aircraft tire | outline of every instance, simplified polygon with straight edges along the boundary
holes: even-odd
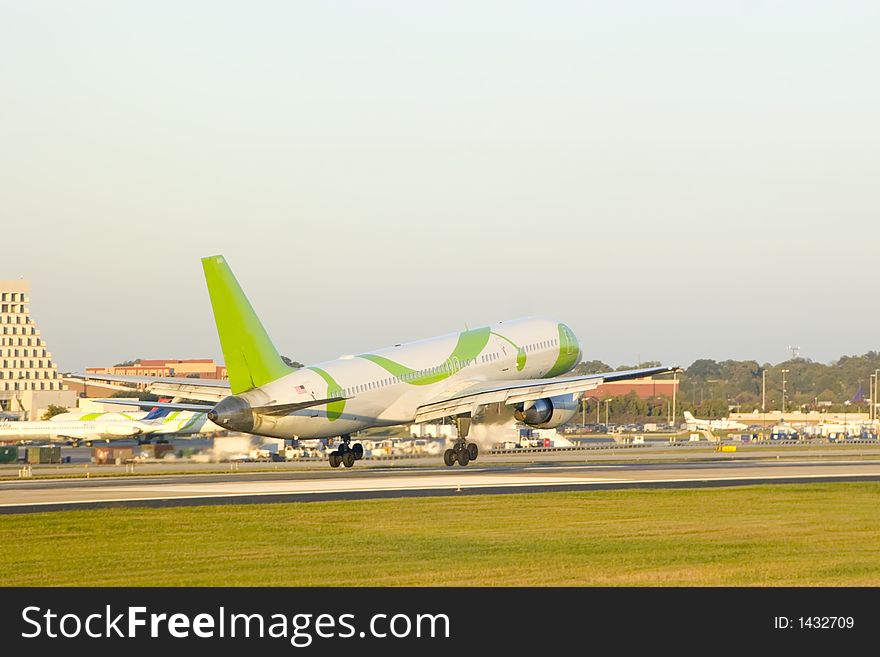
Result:
[[[354,454],[355,460],[361,460],[364,455],[364,450],[363,445],[359,443],[355,443],[351,449],[352,453]]]
[[[347,451],[341,457],[343,465],[347,468],[349,468],[353,466],[355,462],[355,454],[351,451]]]
[[[472,461],[477,459],[479,452],[478,447],[476,443],[468,443],[467,446],[468,459]]]
[[[470,459],[469,458],[468,449],[463,449],[458,452],[457,459],[459,465],[463,467],[468,465]]]
[[[444,453],[444,462],[446,466],[453,466],[456,460],[456,456],[454,450],[450,449],[446,449]]]
[[[330,466],[333,468],[338,468],[340,464],[342,459],[337,451],[332,451],[328,458]]]

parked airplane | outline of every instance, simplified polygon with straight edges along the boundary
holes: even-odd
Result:
[[[227,430],[212,422],[208,417],[207,412],[198,412],[183,410],[173,410],[164,417],[145,421],[149,423],[153,428],[148,432],[149,436],[162,435],[183,435],[215,433]]]
[[[207,411],[199,412],[187,410],[175,410],[163,406],[147,412],[119,413],[112,412],[98,413],[87,413],[77,419],[82,420],[108,421],[112,419],[124,423],[128,421],[138,421],[145,425],[142,430],[146,440],[155,435],[184,435],[214,433],[226,430],[207,419]],[[72,413],[52,417],[53,421],[66,415],[76,415]]]
[[[150,383],[152,392],[196,400],[211,401],[213,405],[143,402],[119,399],[114,402],[208,412],[209,419],[226,429],[272,437],[310,439],[340,437],[341,443],[328,457],[331,467],[350,466],[364,455],[361,443],[351,444],[351,433],[362,429],[424,422],[453,416],[458,428],[458,440],[444,454],[445,465],[465,465],[478,457],[478,445],[466,442],[471,419],[484,405],[500,405],[520,421],[537,428],[554,428],[575,416],[581,395],[605,381],[631,379],[678,371],[670,366],[560,378],[580,361],[582,349],[569,326],[547,318],[518,319],[355,355],[348,355],[295,370],[284,363],[222,255],[201,259],[229,377],[228,381],[95,375],[87,378]]]
[[[0,439],[8,437],[23,441],[42,440],[92,443],[96,441],[110,441],[136,438],[140,441],[149,442],[153,436],[184,435],[219,432],[225,430],[209,420],[206,412],[177,411],[167,408],[160,408],[145,412],[124,413],[106,412],[80,413],[75,412],[60,414],[47,421],[0,423]]]
[[[686,422],[688,431],[703,430],[717,430],[721,431],[732,430],[744,430],[748,429],[748,425],[732,420],[725,418],[713,420],[695,418],[689,411],[685,411],[684,415]]]
[[[137,411],[128,413],[124,413],[107,411],[103,412],[83,411],[71,411],[52,416],[49,421],[56,422],[62,422],[85,421],[108,422],[112,421],[119,422],[150,420],[160,419],[166,417],[171,413],[171,409],[163,408],[158,408],[148,411]]]
[[[7,439],[11,438],[19,441],[48,440],[52,441],[67,440],[77,443],[82,442],[90,443],[94,441],[133,438],[151,429],[150,425],[137,421],[130,420],[122,422],[115,420],[104,421],[96,420],[74,420],[63,422],[50,421],[21,421],[0,423],[0,439]]]

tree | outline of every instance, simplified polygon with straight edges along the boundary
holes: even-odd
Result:
[[[691,377],[708,378],[721,378],[721,369],[718,363],[711,359],[697,359],[691,366],[686,369],[686,375]]]
[[[125,361],[121,363],[116,363],[113,367],[127,367],[142,363],[142,358],[135,358],[137,359]]]
[[[68,412],[68,408],[58,405],[50,404],[45,412],[41,417],[42,420],[49,420],[53,417],[57,415],[63,414]]]
[[[612,368],[604,362],[597,360],[590,361],[583,361],[577,365],[575,369],[568,375],[572,376],[611,372]]]

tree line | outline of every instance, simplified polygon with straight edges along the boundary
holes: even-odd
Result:
[[[783,373],[785,377],[785,410],[825,410],[833,412],[868,412],[870,376],[880,369],[880,352],[870,351],[862,355],[842,357],[828,364],[818,363],[806,358],[794,358],[774,365],[769,363],[760,364],[756,361],[698,359],[678,375],[679,387],[677,398],[678,414],[688,409],[699,417],[722,417],[731,412],[750,412],[762,409],[762,382],[766,393],[765,402],[767,410],[780,410],[782,406]],[[633,394],[611,399],[610,410],[620,422],[663,417],[664,399],[640,400]],[[654,361],[614,368],[599,360],[581,362],[571,374],[593,374],[660,365]],[[592,410],[594,422],[596,417],[595,401],[587,401],[587,420]],[[602,403],[599,420],[604,421],[604,403]]]

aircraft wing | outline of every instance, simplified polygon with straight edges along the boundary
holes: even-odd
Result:
[[[97,374],[77,374],[76,378],[98,381],[106,381],[144,385],[148,385],[151,393],[163,396],[178,397],[213,402],[217,402],[231,394],[228,380],[210,379],[191,379],[179,377],[149,377]]]
[[[553,396],[590,391],[605,382],[642,378],[654,375],[678,372],[680,368],[672,367],[656,367],[640,369],[569,377],[539,379],[511,380],[499,382],[481,382],[459,390],[447,396],[420,406],[417,410],[414,422],[419,423],[474,411],[478,406],[495,403],[511,405]]]

